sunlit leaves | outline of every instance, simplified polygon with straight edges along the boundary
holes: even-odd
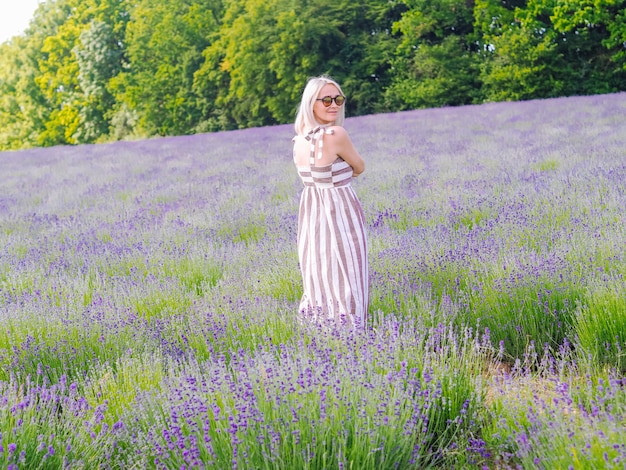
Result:
[[[461,0],[449,0],[442,2],[426,0],[408,0],[404,2],[408,8],[399,21],[394,23],[394,30],[401,33],[401,40],[396,51],[392,84],[386,92],[386,99],[391,107],[400,109],[468,104],[478,99],[480,87],[478,79],[478,57],[473,39],[472,6]]]
[[[616,0],[364,0],[305,0],[48,0],[40,4],[26,33],[3,45],[0,61],[0,149],[98,142],[161,135],[178,135],[292,122],[302,89],[308,77],[327,73],[340,82],[348,97],[347,112],[351,116],[426,107],[624,91],[626,80],[626,14],[622,3]]]
[[[131,68],[115,84],[118,102],[124,102],[138,113],[141,132],[146,135],[158,134],[165,135],[193,133],[194,127],[203,119],[197,96],[192,87],[195,73],[202,64],[201,52],[210,43],[209,39],[217,23],[216,18],[219,2],[215,1],[191,2],[142,0],[131,10],[131,19],[127,29],[127,53]]]

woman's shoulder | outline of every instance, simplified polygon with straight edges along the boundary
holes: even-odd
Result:
[[[335,125],[333,126],[329,126],[327,129],[327,133],[331,134],[337,137],[338,138],[344,138],[348,137],[348,133],[343,126]]]

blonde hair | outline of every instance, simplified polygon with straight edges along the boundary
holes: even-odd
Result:
[[[297,113],[294,127],[297,135],[304,135],[309,131],[321,125],[314,117],[313,108],[319,92],[325,85],[330,84],[335,86],[341,95],[344,94],[337,82],[327,76],[314,77],[309,79],[305,87]],[[345,118],[345,105],[339,107],[334,125],[342,126]]]

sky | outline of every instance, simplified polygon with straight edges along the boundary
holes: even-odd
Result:
[[[43,0],[0,0],[0,43],[4,42],[16,35],[23,33],[28,26],[31,19],[39,3],[43,2]]]

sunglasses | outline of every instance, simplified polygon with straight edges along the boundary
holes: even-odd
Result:
[[[333,101],[334,101],[337,106],[341,106],[345,103],[346,97],[341,95],[338,95],[334,97],[328,96],[324,96],[323,98],[317,99],[315,100],[318,101],[322,101],[323,106],[326,107],[330,107]]]

